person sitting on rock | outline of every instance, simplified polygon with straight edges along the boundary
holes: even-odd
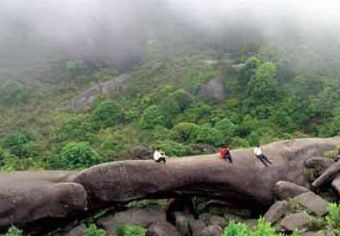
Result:
[[[234,162],[232,161],[232,157],[230,151],[227,146],[228,145],[223,145],[220,150],[219,154],[221,158],[226,160],[228,159],[230,163]]]
[[[258,158],[267,168],[269,164],[272,164],[272,162],[268,159],[266,155],[264,155],[259,145],[256,145],[255,149],[254,147],[254,153],[256,158]]]
[[[164,163],[165,165],[166,161],[166,156],[164,152],[164,151],[157,149],[154,151],[153,158],[156,161],[154,162],[160,163]]]

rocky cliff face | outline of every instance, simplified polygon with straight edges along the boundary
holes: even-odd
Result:
[[[168,198],[182,196],[196,196],[207,197],[211,199],[221,199],[230,204],[252,209],[266,207],[273,203],[275,184],[280,181],[288,181],[306,187],[310,186],[305,173],[305,164],[308,159],[319,156],[324,152],[333,148],[340,143],[340,138],[331,138],[327,139],[303,139],[282,141],[263,146],[263,150],[273,163],[270,167],[266,167],[258,160],[253,158],[252,149],[236,150],[232,151],[234,162],[231,164],[219,158],[217,154],[169,159],[166,164],[159,164],[149,160],[145,161],[124,161],[102,164],[82,171],[78,173],[70,172],[26,172],[2,174],[0,180],[0,227],[12,224],[23,224],[47,218],[62,218],[92,210],[102,208],[119,203],[124,203],[138,199],[157,198]]]

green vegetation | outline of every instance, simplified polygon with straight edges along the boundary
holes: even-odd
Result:
[[[80,93],[104,81],[111,80],[118,73],[106,62],[92,62],[80,59],[64,60],[57,61],[40,73],[47,77],[42,81],[34,81],[37,86],[33,89],[22,81],[7,80],[0,85],[0,170],[47,169],[78,169],[102,162],[130,158],[131,149],[136,146],[143,145],[162,148],[170,156],[180,156],[201,153],[196,147],[201,144],[210,145],[216,149],[222,144],[227,143],[231,148],[248,147],[260,143],[266,143],[282,139],[316,136],[324,137],[336,135],[340,130],[339,122],[340,118],[340,84],[332,69],[327,67],[319,73],[301,70],[285,63],[285,55],[278,51],[261,45],[254,47],[244,47],[242,51],[232,54],[222,50],[209,50],[198,53],[169,55],[161,49],[149,48],[145,57],[130,73],[128,86],[120,89],[109,89],[92,99],[89,106],[81,109],[74,109],[69,105]],[[225,99],[221,101],[201,94],[201,88],[215,77],[219,77],[225,92]],[[208,59],[219,63],[204,63]],[[235,70],[234,64],[242,65]],[[62,78],[55,83],[56,78]]]
[[[264,219],[260,218],[257,222],[257,223],[252,230],[248,229],[248,228],[245,223],[240,223],[230,222],[228,226],[225,229],[222,235],[223,236],[284,236],[284,234],[278,233],[276,231],[270,224],[265,222]],[[295,236],[299,236],[300,234],[296,231],[294,231],[292,235]]]
[[[98,228],[95,224],[91,224],[87,227],[86,228],[84,232],[84,236],[106,236],[107,234],[105,230]]]
[[[25,236],[26,234],[25,235],[23,231],[19,229],[14,226],[11,226],[8,230],[6,234],[1,234],[1,236]]]
[[[125,225],[120,227],[117,229],[117,236],[144,236],[146,231],[145,229],[139,226],[129,225]]]

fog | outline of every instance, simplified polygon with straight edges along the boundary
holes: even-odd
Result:
[[[274,45],[287,54],[291,53],[301,55],[303,65],[311,63],[307,57],[317,56],[319,61],[328,61],[330,65],[337,65],[337,60],[340,47],[340,14],[340,2],[335,0],[322,1],[314,0],[175,0],[69,0],[2,0],[0,10],[0,69],[13,70],[35,66],[60,58],[82,58],[109,61],[118,68],[129,68],[142,58],[150,41],[159,40],[164,48],[169,47],[169,52],[174,47],[185,47],[195,45],[204,48],[222,49],[226,51],[238,51],[244,44],[266,42]],[[299,57],[295,55],[294,60]]]

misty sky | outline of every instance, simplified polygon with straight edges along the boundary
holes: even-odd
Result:
[[[320,45],[320,41],[326,39],[328,44],[340,45],[339,37],[340,21],[340,1],[334,0],[219,0],[104,0],[2,0],[0,10],[0,66],[5,67],[13,64],[24,65],[28,62],[32,64],[53,58],[57,55],[66,55],[72,57],[84,57],[98,59],[110,59],[127,62],[132,58],[143,55],[144,47],[150,35],[168,29],[171,24],[178,26],[185,25],[185,31],[192,30],[213,42],[217,36],[222,37],[236,33],[230,29],[256,30],[258,34],[270,41],[274,37],[283,38],[292,35],[300,40]],[[184,37],[181,33],[174,33],[173,37]]]

